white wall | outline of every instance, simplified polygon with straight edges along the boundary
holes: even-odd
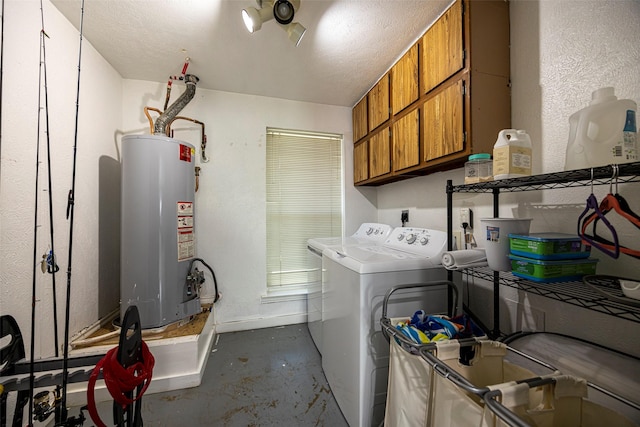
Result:
[[[306,321],[306,296],[266,302],[262,297],[266,294],[266,250],[265,155],[266,127],[274,127],[339,133],[343,135],[346,188],[346,233],[353,233],[361,222],[376,220],[376,206],[353,187],[351,112],[349,108],[306,103],[216,91],[198,89],[194,98],[180,114],[205,122],[208,140],[206,152],[211,162],[201,164],[200,187],[196,195],[196,220],[197,256],[204,259],[214,269],[222,299],[216,305],[215,313],[218,331],[224,331],[287,324]],[[160,108],[164,102],[165,84],[126,80],[124,84],[123,133],[148,132],[148,122],[142,113],[145,105]],[[200,146],[199,127],[184,125],[176,121],[176,137]],[[214,295],[212,279],[207,271],[204,297]],[[174,87],[172,101],[179,97]],[[364,189],[370,193],[375,196],[375,189]]]
[[[40,273],[39,265],[34,271],[34,196],[38,194],[38,225],[36,251],[37,259],[50,248],[47,181],[46,120],[44,113],[41,117],[39,182],[37,193],[35,187],[38,130],[39,54],[41,21],[40,1],[5,1],[2,130],[0,176],[0,313],[15,316],[30,354],[32,286],[35,276],[36,294],[36,338],[34,354],[38,357],[54,355],[54,344],[52,275]],[[84,39],[82,54],[74,225],[70,330],[72,334],[106,313],[101,308],[117,306],[119,295],[117,287],[118,273],[112,267],[119,268],[117,246],[101,226],[110,224],[120,214],[111,210],[109,200],[120,187],[114,188],[120,176],[113,176],[111,164],[116,152],[114,131],[120,123],[122,103],[120,94],[121,78]],[[50,143],[51,147],[55,249],[61,271],[56,276],[59,339],[62,344],[68,260],[69,223],[65,218],[68,192],[71,188],[76,106],[79,33],[49,2],[44,2],[44,28],[50,38],[46,39],[46,61]],[[43,88],[41,94],[43,107],[45,93]]]
[[[619,98],[628,98],[640,103],[640,48],[637,42],[637,31],[640,26],[640,3],[636,1],[539,1],[515,0],[510,3],[511,15],[512,127],[529,131],[534,145],[534,173],[543,173],[563,170],[569,129],[568,116],[589,104],[592,90],[613,85]],[[632,338],[640,334],[640,324],[519,292],[511,288],[502,287],[501,328],[507,332],[536,325],[550,331],[565,333],[598,342],[640,356],[640,343]],[[410,225],[444,228],[446,208],[445,187],[446,179],[453,179],[454,183],[463,183],[463,171],[458,170],[386,185],[378,189],[379,221],[399,225],[400,210],[410,208]],[[532,232],[550,231],[575,233],[578,216],[584,208],[590,188],[573,189],[505,194],[501,196],[501,216],[533,217]],[[594,256],[600,259],[597,273],[639,278],[640,262],[623,254],[619,260],[613,260],[594,249]],[[493,216],[490,195],[456,194],[454,198],[454,225],[458,223],[458,210],[462,205],[474,209],[476,225],[479,218]],[[468,292],[469,303],[488,325],[492,325],[492,294],[488,283],[476,283]],[[620,191],[636,212],[640,212],[640,184],[621,185]],[[623,241],[637,247],[637,230],[617,222],[617,227]],[[608,185],[594,190],[599,199],[608,192]],[[527,323],[530,317],[537,318],[536,323]]]

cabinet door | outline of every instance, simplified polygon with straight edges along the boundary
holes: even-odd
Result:
[[[464,81],[460,79],[453,84],[444,89],[436,95],[425,101],[423,108],[423,127],[424,161],[429,161],[464,150]]]
[[[398,113],[406,107],[417,100],[419,96],[418,83],[418,45],[414,44],[412,48],[404,54],[402,58],[392,67],[391,74],[391,96],[392,112],[394,115]]]
[[[451,76],[464,67],[462,1],[458,0],[429,28],[422,39],[422,62],[423,92],[427,93]]]
[[[368,142],[366,140],[354,146],[354,183],[362,182],[368,178]]]
[[[376,134],[369,139],[369,173],[371,179],[388,173],[391,171],[391,164],[390,141],[388,128],[386,128]]]
[[[393,168],[395,172],[409,167],[416,166],[420,163],[419,148],[419,109],[415,110],[404,116],[393,124],[392,136],[393,152]]]
[[[353,141],[356,142],[362,138],[367,135],[368,130],[367,111],[367,97],[365,96],[361,101],[357,103],[353,110],[352,114],[353,120]]]
[[[369,131],[373,130],[389,119],[389,76],[387,73],[371,90],[368,95]]]

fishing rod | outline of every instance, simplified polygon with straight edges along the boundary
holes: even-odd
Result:
[[[71,286],[73,229],[74,221],[75,187],[77,158],[78,126],[81,65],[83,32],[84,10],[84,0],[82,0],[81,7],[78,65],[75,123],[73,154],[72,179],[71,189],[68,194],[68,201],[67,205],[66,216],[69,221],[69,238],[66,295],[64,346],[62,382],[61,413],[62,421],[66,421],[67,417],[67,409],[66,404],[68,380],[69,338]]]
[[[50,252],[45,258],[47,272],[52,273],[52,291],[53,313],[54,339],[55,357],[59,356],[58,330],[57,313],[56,272],[60,269],[56,264],[56,259],[54,245],[54,229],[53,206],[53,188],[52,183],[50,134],[49,117],[48,89],[47,78],[46,43],[46,38],[49,38],[44,29],[44,15],[41,1],[41,16],[42,28],[41,32],[44,36],[42,39],[42,66],[44,81],[45,120],[45,129],[47,153],[48,181],[49,224],[50,242]]]
[[[35,380],[34,371],[35,363],[36,299],[37,290],[36,281],[36,273],[38,262],[37,248],[38,214],[38,201],[40,154],[41,116],[42,85],[43,75],[42,71],[43,63],[43,49],[45,33],[41,29],[40,36],[39,68],[38,103],[37,134],[36,145],[35,191],[33,237],[33,256],[32,279],[32,296],[31,319],[30,344],[29,387],[28,415],[29,413],[28,424],[31,427],[33,418]],[[42,11],[42,2],[41,4],[41,13]]]
[[[48,188],[49,220],[50,249],[49,253],[43,256],[43,266],[42,271],[44,274],[46,265],[46,271],[52,275],[52,299],[53,319],[54,341],[54,355],[57,359],[59,355],[58,320],[57,299],[56,274],[59,269],[56,263],[56,258],[54,232],[53,201],[52,171],[49,116],[48,89],[47,70],[46,47],[46,39],[49,38],[45,30],[43,4],[42,0],[40,0],[42,45],[42,67],[44,82],[45,124],[45,128],[47,155]],[[61,412],[58,405],[54,405],[55,409],[55,422],[61,422]],[[60,398],[61,387],[57,386],[55,390],[55,401]],[[43,413],[39,416],[45,416]]]

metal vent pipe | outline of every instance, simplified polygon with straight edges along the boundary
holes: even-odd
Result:
[[[169,136],[167,133],[167,126],[182,109],[191,101],[195,94],[196,89],[196,85],[199,79],[196,75],[187,74],[184,78],[186,85],[186,90],[171,106],[158,117],[154,125],[154,135],[165,135]]]

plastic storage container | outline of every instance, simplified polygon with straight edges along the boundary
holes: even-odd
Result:
[[[636,281],[628,280],[620,280],[620,284],[624,295],[629,298],[640,300],[640,282]]]
[[[531,175],[532,157],[532,147],[530,138],[525,130],[506,129],[499,132],[493,151],[493,173],[496,180],[521,177]]]
[[[583,244],[580,238],[575,235],[560,233],[535,233],[528,235],[510,234],[510,252],[515,255],[542,260],[554,260],[571,259],[588,258],[591,251],[591,246]]]
[[[478,154],[470,155],[467,162],[465,164],[465,184],[470,184],[489,181],[493,180],[493,175],[492,171],[493,163],[491,159],[491,155],[487,153],[480,153]]]
[[[578,280],[587,275],[595,274],[596,269],[597,259],[577,259],[554,261],[538,260],[510,254],[509,259],[511,260],[512,272],[515,276],[538,282],[557,282]]]
[[[478,237],[484,240],[485,249],[488,267],[496,271],[511,271],[511,263],[508,257],[510,250],[510,241],[509,237],[511,234],[526,235],[529,233],[530,225],[532,219],[528,218],[480,218],[481,228]]]
[[[605,87],[592,92],[592,99],[589,106],[571,115],[569,119],[570,130],[565,163],[565,170],[569,170],[632,162],[638,161],[637,148],[636,115],[637,105],[633,100],[627,99],[618,100],[613,87]]]

